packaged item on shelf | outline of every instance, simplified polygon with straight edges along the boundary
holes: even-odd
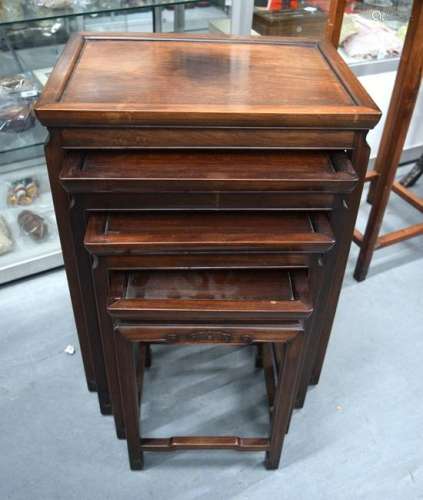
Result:
[[[32,127],[36,121],[32,111],[32,105],[25,101],[13,99],[14,98],[0,98],[0,132],[22,132]]]
[[[33,104],[38,96],[40,91],[40,86],[34,79],[25,74],[16,74],[16,75],[0,78],[0,132],[21,132],[33,126],[35,122],[35,118],[32,111]]]
[[[31,205],[35,199],[39,197],[39,184],[37,180],[31,176],[27,178],[23,179],[13,182],[8,191],[7,199],[7,203],[12,206],[18,206],[16,205],[24,206]]]
[[[46,239],[48,235],[48,226],[44,218],[37,214],[29,210],[23,210],[18,216],[18,223],[21,228],[26,235],[30,236],[33,240],[38,242],[42,241]]]
[[[40,90],[35,80],[31,77],[22,73],[6,77],[0,78],[0,95],[12,96],[17,97],[21,99],[31,101],[39,95]]]
[[[13,241],[10,229],[4,217],[0,214],[0,255],[4,254],[12,250],[13,246]]]
[[[354,14],[346,16],[341,37],[341,46],[349,57],[360,59],[382,59],[388,57],[397,56],[401,53],[403,41],[396,31],[390,28],[379,21],[369,20],[358,14]]]

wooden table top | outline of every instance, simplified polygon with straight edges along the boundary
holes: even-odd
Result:
[[[334,49],[324,42],[263,37],[249,38],[205,36],[134,34],[91,34],[75,35],[67,45],[47,84],[36,109],[39,118],[45,125],[62,126],[104,124],[112,126],[121,125],[237,125],[366,128],[373,127],[379,118],[379,110]]]

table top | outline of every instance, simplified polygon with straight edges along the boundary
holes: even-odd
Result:
[[[220,37],[205,35],[97,34],[89,33],[76,36],[70,41],[51,76],[36,107],[36,112],[42,123],[52,126],[111,125],[211,125],[324,127],[358,129],[374,127],[381,113],[334,48],[324,42],[310,41],[301,39]]]
[[[40,21],[50,19],[80,16],[83,15],[91,15],[112,12],[127,12],[139,10],[143,8],[151,8],[155,7],[194,3],[199,0],[93,0],[83,3],[73,4],[68,7],[57,7],[57,8],[37,6],[31,2],[22,0],[15,0],[13,7],[8,7],[0,8],[0,26],[9,24]]]

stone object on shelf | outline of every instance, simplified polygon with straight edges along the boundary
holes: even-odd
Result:
[[[32,100],[39,95],[39,88],[34,79],[23,73],[19,73],[14,75],[0,78],[0,96],[11,96],[26,100]]]
[[[26,101],[7,98],[2,99],[0,95],[0,132],[22,132],[34,126],[35,120],[32,110],[32,105]]]
[[[19,214],[18,218],[18,222],[24,233],[29,236],[35,241],[41,241],[47,238],[48,232],[48,227],[46,223],[44,218],[37,214],[29,210],[24,210]]]

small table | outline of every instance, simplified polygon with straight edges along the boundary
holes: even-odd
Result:
[[[316,299],[315,314],[306,328],[311,331],[302,370],[297,405],[303,404],[308,385],[318,380],[338,300],[359,203],[369,152],[365,137],[380,119],[380,112],[334,48],[326,42],[269,38],[252,38],[181,35],[175,34],[150,35],[133,33],[83,33],[69,41],[35,109],[40,121],[50,129],[50,139],[46,150],[50,181],[89,388],[98,390],[103,412],[111,411],[107,397],[108,391],[92,276],[93,262],[83,245],[88,215],[93,212],[140,211],[236,212],[245,217],[245,228],[249,225],[248,212],[327,213],[336,242],[333,249],[308,264],[299,261],[294,248],[287,249],[288,266],[308,267],[315,278],[311,286]],[[267,260],[280,257],[277,252],[261,260],[273,268],[275,264]],[[213,268],[213,259],[221,259],[220,252],[201,265]],[[311,226],[322,229],[321,218]],[[90,168],[93,175],[84,176]]]

